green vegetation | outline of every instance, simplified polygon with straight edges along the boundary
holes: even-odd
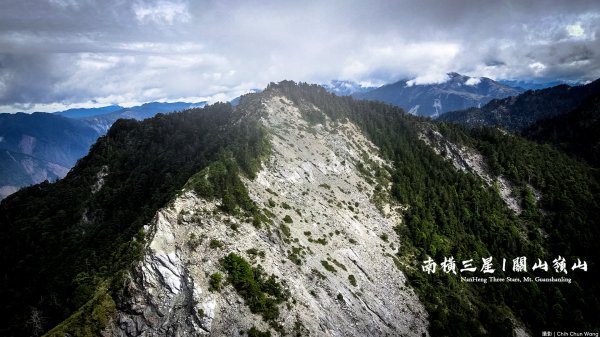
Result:
[[[320,111],[312,109],[305,109],[301,111],[302,117],[312,125],[320,124],[324,124],[326,120],[326,116]]]
[[[337,266],[341,269],[345,271],[347,271],[347,270],[346,266],[339,262],[335,259],[330,260]]]
[[[116,305],[108,290],[106,281],[99,285],[89,301],[81,306],[78,310],[67,319],[46,334],[44,336],[53,337],[61,337],[68,335],[87,337],[99,336],[101,331],[106,327],[110,319],[114,319],[116,315]],[[37,330],[34,335],[41,333],[43,331]],[[40,317],[41,321],[44,318]]]
[[[218,160],[211,163],[208,167],[194,175],[188,182],[188,187],[192,188],[199,196],[210,199],[217,198],[221,199],[221,207],[223,211],[232,214],[238,214],[240,209],[247,211],[252,211],[256,209],[255,205],[249,197],[245,186],[240,178],[240,170],[236,162],[232,157],[231,154],[223,153]]]
[[[254,326],[250,328],[247,333],[248,337],[270,337],[272,336],[270,331],[266,331],[264,332],[260,330],[259,330]]]
[[[295,249],[290,253],[288,255],[288,259],[297,265],[301,265],[302,264],[302,260],[297,248],[293,248]]]
[[[597,171],[581,162],[575,161],[546,145],[538,145],[517,136],[490,129],[463,129],[408,115],[398,108],[376,102],[356,101],[349,97],[336,97],[318,86],[283,82],[269,88],[282,92],[300,106],[315,105],[335,122],[352,121],[358,125],[380,149],[383,157],[395,163],[389,177],[392,184],[389,198],[408,206],[403,224],[396,229],[402,243],[394,263],[403,270],[428,310],[431,320],[430,335],[477,336],[487,334],[503,336],[511,335],[513,316],[522,321],[536,334],[549,330],[592,329],[600,326],[600,286],[597,281],[600,277],[599,269],[573,274],[573,284],[549,283],[494,284],[490,287],[460,281],[456,276],[439,272],[431,276],[422,272],[421,263],[429,256],[439,263],[451,255],[458,261],[492,256],[496,260],[525,256],[531,260],[539,258],[550,262],[559,255],[569,257],[571,262],[578,257],[594,264],[599,263],[594,245],[600,240],[599,176]],[[430,128],[438,128],[448,140],[476,148],[483,156],[494,175],[502,175],[523,192],[524,197],[524,213],[518,217],[508,209],[494,188],[487,188],[481,179],[469,173],[460,172],[419,139],[419,134]],[[541,192],[542,200],[534,203],[527,189],[529,185]],[[496,277],[513,275],[496,270]],[[372,176],[367,168],[363,167],[365,176]],[[518,275],[534,277],[530,272]]]
[[[0,336],[31,336],[33,329],[23,324],[30,317],[33,307],[44,319],[40,330],[44,332],[80,311],[82,302],[102,308],[101,301],[89,302],[102,284],[106,284],[111,297],[116,298],[123,284],[123,278],[132,264],[140,259],[144,251],[144,225],[148,224],[158,209],[165,206],[176,196],[195,173],[205,170],[198,185],[191,181],[189,187],[198,187],[199,192],[221,199],[225,212],[236,212],[239,208],[255,214],[253,206],[248,200],[236,174],[243,174],[252,178],[260,167],[260,161],[270,150],[268,133],[257,121],[236,124],[245,106],[234,110],[231,105],[218,103],[204,108],[166,115],[159,114],[155,117],[141,122],[130,120],[118,120],[92,147],[89,154],[80,160],[64,179],[52,184],[47,182],[23,189],[2,201],[0,205],[0,264],[11,272],[0,279],[0,296],[3,302],[0,312],[5,321],[0,328]],[[101,189],[95,193],[89,193],[101,169],[108,172]],[[246,107],[253,106],[250,97]],[[196,245],[195,240],[190,240],[190,245]]]
[[[211,239],[209,243],[209,247],[213,249],[220,248],[222,248],[224,245],[220,240],[216,239]]]
[[[407,115],[400,109],[388,105],[335,96],[316,86],[283,82],[266,90],[277,90],[302,107],[315,106],[335,124],[349,120],[358,125],[394,166],[390,170],[374,167],[367,159],[357,166],[375,186],[374,202],[395,201],[409,206],[397,231],[402,243],[393,263],[402,268],[429,312],[431,335],[451,336],[511,335],[513,316],[524,322],[534,335],[546,331],[592,331],[600,325],[600,273],[596,242],[600,241],[599,171],[568,157],[548,145],[539,145],[494,129],[465,129]],[[222,212],[248,217],[256,227],[277,219],[268,209],[259,210],[250,198],[239,176],[254,177],[264,156],[270,152],[269,135],[256,120],[237,123],[246,111],[254,112],[259,103],[256,95],[248,95],[236,109],[225,103],[179,113],[158,116],[144,121],[118,120],[66,177],[53,184],[46,182],[21,190],[0,202],[0,264],[8,271],[0,279],[1,316],[5,319],[0,328],[1,336],[28,336],[42,333],[55,326],[55,335],[95,336],[113,314],[127,270],[143,256],[146,234],[143,229],[160,208],[166,205],[185,187],[203,197],[220,201]],[[439,262],[452,255],[457,260],[494,256],[495,260],[520,256],[550,261],[559,255],[588,261],[588,272],[572,273],[573,283],[529,283],[487,286],[459,281],[454,275],[442,273],[427,275],[420,271],[420,263],[429,256]],[[479,177],[459,171],[419,139],[420,134],[438,130],[450,141],[476,148],[484,157],[493,175],[502,175],[514,185],[523,197],[523,213],[517,216],[507,208],[494,188],[488,188]],[[272,322],[278,315],[277,305],[284,301],[283,288],[273,276],[269,277],[233,253],[222,261],[229,280],[251,309]],[[101,190],[91,193],[99,172],[108,167]],[[22,324],[35,316],[44,318],[40,327]],[[316,112],[300,110],[316,123],[323,120]],[[321,262],[326,271],[336,272],[326,260]],[[540,201],[533,199],[533,189],[542,193]],[[189,244],[196,245],[198,240],[190,237]],[[388,194],[386,182],[392,183]]]
[[[394,264],[398,270],[402,271],[404,269],[402,264],[398,257],[394,256],[391,256],[391,257],[393,260]]]
[[[220,291],[220,290],[222,286],[222,278],[223,278],[221,273],[216,272],[211,275],[210,274],[209,283],[209,291]]]
[[[558,137],[562,138],[560,134],[565,130],[571,129],[567,132],[576,132],[587,131],[585,126],[593,125],[593,120],[580,119],[582,128],[576,127],[572,129],[573,125],[569,123],[569,118],[561,117],[569,114],[575,109],[581,109],[584,102],[589,101],[600,93],[600,81],[596,81],[586,85],[576,86],[561,85],[544,89],[528,91],[515,97],[509,97],[501,99],[493,100],[480,108],[472,108],[449,112],[440,116],[440,120],[447,122],[458,123],[476,127],[483,125],[518,132],[530,126],[535,126],[535,122],[544,119],[549,119],[556,116],[562,127],[562,131],[558,131]],[[584,146],[588,146],[592,143],[585,143]],[[568,139],[561,140],[569,143]]]
[[[279,310],[277,305],[285,301],[289,298],[289,291],[277,279],[274,275],[267,277],[261,267],[253,267],[244,259],[241,256],[231,253],[222,259],[221,264],[227,272],[228,276],[227,280],[234,287],[237,292],[245,301],[246,305],[250,308],[251,312],[259,314],[267,321],[275,321],[279,315]]]
[[[246,253],[249,255],[254,256],[258,256],[262,258],[266,257],[265,256],[265,252],[261,250],[259,252],[259,250],[255,248],[251,248],[246,251]]]
[[[320,279],[324,280],[325,278],[326,280],[326,276],[321,273],[321,272],[316,269],[311,269],[311,273],[316,276]]]
[[[285,236],[286,237],[290,237],[291,235],[291,231],[289,227],[288,226],[284,224],[280,224],[280,227],[281,231]]]
[[[357,282],[355,276],[353,275],[349,275],[348,278],[351,285],[355,287],[357,286]]]
[[[292,218],[288,215],[287,215],[283,218],[284,222],[288,223],[292,223],[293,222]]]
[[[321,263],[324,268],[328,271],[334,273],[336,273],[337,272],[335,268],[326,261],[324,260],[322,260]]]
[[[327,241],[325,238],[313,239],[309,237],[308,240],[309,242],[314,243],[315,243],[323,245],[327,245],[328,242]]]
[[[597,117],[600,113],[600,94],[596,94],[589,99],[576,109],[570,112],[559,115],[553,118],[541,120],[525,129],[523,133],[527,138],[542,142],[551,144],[564,151],[572,156],[585,160],[596,168],[600,167],[600,134],[596,131],[600,129],[600,121]]]
[[[285,202],[282,202],[281,206],[283,206],[281,207],[287,210],[291,209],[291,206]]]
[[[196,234],[192,233],[190,236],[188,243],[187,243],[190,248],[190,249],[194,250],[203,243],[203,239],[204,238],[196,236]]]

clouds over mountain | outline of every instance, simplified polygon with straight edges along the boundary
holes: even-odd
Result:
[[[361,1],[318,1],[298,2],[143,0],[135,1],[54,0],[44,1],[3,1],[0,9],[0,111],[43,108],[43,104],[85,103],[89,105],[148,101],[161,99],[194,101],[234,97],[246,91],[284,78],[312,82],[327,82],[335,78],[374,83],[390,82],[403,78],[413,78],[420,83],[435,80],[450,71],[495,78],[536,78],[542,80],[560,79],[586,81],[600,77],[600,44],[596,41],[600,32],[600,4],[596,1],[504,1],[500,2],[462,1],[381,1],[374,4]]]

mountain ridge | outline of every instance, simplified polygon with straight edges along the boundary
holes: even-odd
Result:
[[[333,80],[328,83],[322,85],[326,90],[339,96],[348,96],[356,94],[365,93],[373,90],[377,88],[377,86],[363,85],[362,84],[347,80]]]
[[[419,84],[414,80],[403,80],[377,88],[367,92],[352,95],[359,99],[375,100],[384,102],[398,106],[416,115],[436,117],[448,111],[456,110],[484,104],[493,99],[517,95],[523,90],[507,86],[484,77],[478,78],[461,75],[457,73],[447,73],[447,80],[436,84]]]
[[[473,108],[448,112],[440,116],[439,120],[447,122],[462,124],[470,127],[483,126],[504,128],[510,131],[519,132],[530,125],[539,120],[556,116],[574,109],[591,96],[600,93],[600,79],[588,84],[572,87],[565,84],[549,88],[528,91],[518,96],[493,100],[481,108]]]
[[[528,126],[521,133],[528,138],[539,142],[552,144],[566,152],[587,161],[596,167],[600,166],[600,134],[596,131],[600,130],[600,93],[592,95],[574,110],[554,116],[539,120]]]
[[[222,103],[141,121],[119,120],[63,180],[29,187],[0,202],[0,260],[5,270],[16,270],[0,279],[0,291],[7,304],[2,310],[11,323],[0,327],[5,335],[31,335],[31,326],[22,323],[37,312],[48,318],[42,330],[53,336],[99,334],[134,336],[143,333],[242,334],[249,333],[319,335],[327,331],[359,336],[392,334],[476,336],[483,330],[499,335],[535,335],[550,328],[592,328],[598,324],[598,270],[571,274],[573,284],[525,283],[499,287],[459,281],[461,275],[424,273],[421,264],[429,258],[439,261],[453,255],[458,261],[492,256],[496,264],[501,257],[528,256],[549,260],[559,254],[586,259],[590,265],[596,265],[595,242],[599,235],[598,181],[593,169],[550,148],[492,129],[466,129],[410,115],[391,105],[335,96],[319,86],[287,81],[269,85],[263,93],[243,95],[237,107]],[[502,181],[509,182],[514,201],[502,195]],[[515,276],[497,269],[498,277]]]

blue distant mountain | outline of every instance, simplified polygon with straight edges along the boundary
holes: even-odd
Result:
[[[343,80],[333,80],[328,84],[321,85],[328,91],[339,96],[347,96],[355,94],[365,93],[373,90],[378,87],[372,86],[365,86],[361,84],[357,83],[353,81]]]
[[[63,177],[76,162],[80,158],[87,154],[90,147],[101,134],[86,122],[49,113],[37,113],[30,114],[21,113],[13,114],[0,114],[0,199],[5,197],[22,187],[48,180],[55,180]]]
[[[123,109],[123,107],[116,105],[111,105],[103,107],[95,108],[76,108],[58,112],[53,113],[56,115],[59,115],[65,117],[78,119],[95,116],[97,115],[101,115],[117,111]]]
[[[171,103],[152,102],[137,106],[126,108],[116,105],[99,108],[75,109],[52,113],[46,113],[38,112],[30,114],[23,113],[7,114],[0,114],[0,200],[13,193],[22,187],[48,180],[55,180],[64,177],[77,161],[88,153],[89,148],[100,136],[104,135],[115,121],[122,118],[141,120],[152,117],[159,113],[169,113],[186,109],[205,106],[206,102],[192,103],[179,102]]]
[[[580,85],[584,83],[582,83],[571,81],[560,81],[540,82],[520,80],[498,80],[498,82],[511,87],[520,88],[526,90],[538,90],[557,86],[565,84],[571,86]]]
[[[128,108],[123,108],[119,110],[115,111],[110,114],[101,115],[99,116],[106,117],[131,118],[138,120],[141,120],[152,117],[158,113],[169,113],[197,107],[203,107],[208,102],[202,102],[194,103],[178,102],[168,103],[156,102],[146,103],[141,105]]]
[[[103,135],[117,119],[132,119],[141,120],[152,117],[159,113],[169,113],[197,107],[202,107],[208,103],[204,101],[202,102],[193,103],[179,102],[169,103],[155,102],[147,103],[137,106],[126,108],[122,108],[113,112],[104,114],[100,114],[88,117],[82,119],[98,130]]]
[[[240,102],[240,100],[243,95],[241,96],[236,97],[229,101],[230,104],[234,106],[237,106]],[[246,94],[251,93],[258,93],[262,92],[262,89],[252,89]]]
[[[466,76],[455,73],[449,73],[446,81],[442,83],[430,84],[417,84],[410,80],[403,80],[365,92],[351,94],[356,98],[383,102],[398,106],[410,113],[422,116],[436,117],[446,112],[481,106],[496,98],[501,98],[518,95],[525,90],[518,88],[514,88],[484,77],[479,78]]]

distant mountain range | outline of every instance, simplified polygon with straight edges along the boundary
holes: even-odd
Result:
[[[0,199],[5,197],[19,188],[46,180],[55,180],[63,177],[76,162],[88,152],[90,146],[100,135],[97,130],[85,122],[57,115],[45,113],[36,113],[30,114],[19,113],[15,114],[0,114]]]
[[[400,107],[412,114],[431,117],[436,117],[446,112],[481,106],[493,99],[518,95],[525,90],[518,88],[514,88],[484,77],[479,78],[466,76],[455,73],[449,73],[447,82],[435,84],[417,84],[412,80],[403,80],[364,92],[356,92],[351,95],[356,98],[385,102]]]
[[[572,81],[558,81],[542,82],[538,82],[519,80],[498,80],[499,83],[506,85],[511,87],[518,88],[525,90],[536,90],[548,88],[565,84],[571,86],[582,85],[583,83]]]
[[[121,106],[117,105],[112,105],[103,107],[95,108],[78,108],[70,109],[63,111],[53,113],[59,115],[65,117],[78,119],[100,115],[105,114],[111,113],[125,108]]]
[[[521,81],[495,81],[488,78],[479,78],[449,73],[447,82],[435,84],[416,84],[414,80],[403,80],[379,87],[367,86],[351,81],[335,80],[323,86],[326,90],[339,96],[352,96],[357,99],[381,101],[398,106],[412,114],[439,118],[443,121],[474,126],[482,125],[503,128],[513,131],[520,131],[541,120],[574,110],[579,104],[600,91],[600,85],[597,81],[587,85],[572,87],[564,84],[554,87],[522,93],[526,89],[548,86],[555,83],[536,83]],[[0,114],[0,200],[22,187],[46,180],[55,180],[63,177],[78,160],[85,155],[96,139],[105,133],[117,119],[126,118],[141,120],[152,117],[158,113],[166,113],[204,106],[206,102],[191,103],[181,102],[167,103],[154,102],[127,108],[117,105],[94,108],[72,109],[54,113],[12,114]],[[580,143],[580,139],[574,136],[574,130],[585,130],[586,135],[594,134],[584,125],[575,123],[577,118],[565,117],[532,128],[527,131],[531,138],[554,143],[567,148]],[[572,122],[567,135],[560,130],[560,123]],[[582,108],[577,116],[592,116],[586,112],[594,108],[593,103],[587,110]],[[557,144],[567,138],[570,145]],[[231,101],[232,106],[239,103],[239,97]],[[552,135],[560,135],[559,140]],[[589,154],[580,154],[591,158]],[[551,135],[548,130],[555,130]]]
[[[51,181],[64,177],[80,158],[86,155],[90,147],[101,135],[105,134],[112,124],[120,118],[141,120],[152,117],[158,113],[166,113],[204,106],[207,102],[191,103],[180,102],[170,103],[151,102],[138,106],[126,108],[116,105],[98,108],[80,109],[74,109],[53,113],[32,113],[0,114],[0,199],[4,198],[22,187],[38,183],[47,180]]]
[[[158,113],[168,113],[176,111],[181,111],[192,108],[199,107],[203,107],[208,102],[204,101],[202,102],[194,103],[178,102],[170,103],[152,102],[137,106],[126,108],[122,108],[118,110],[103,114],[90,115],[85,117],[81,117],[81,119],[87,121],[91,126],[95,128],[101,133],[105,133],[116,120],[121,118],[128,119],[143,120],[154,116]]]
[[[483,126],[498,127],[515,132],[519,132],[538,121],[569,112],[575,109],[592,96],[600,93],[600,79],[590,84],[572,87],[564,84],[554,87],[544,89],[528,91],[518,96],[494,100],[479,108],[471,108],[447,113],[439,117],[439,120],[471,126]]]
[[[373,90],[378,88],[375,86],[365,86],[361,84],[352,81],[344,80],[334,80],[329,83],[322,85],[326,90],[339,96],[347,96],[357,94],[365,93]]]

